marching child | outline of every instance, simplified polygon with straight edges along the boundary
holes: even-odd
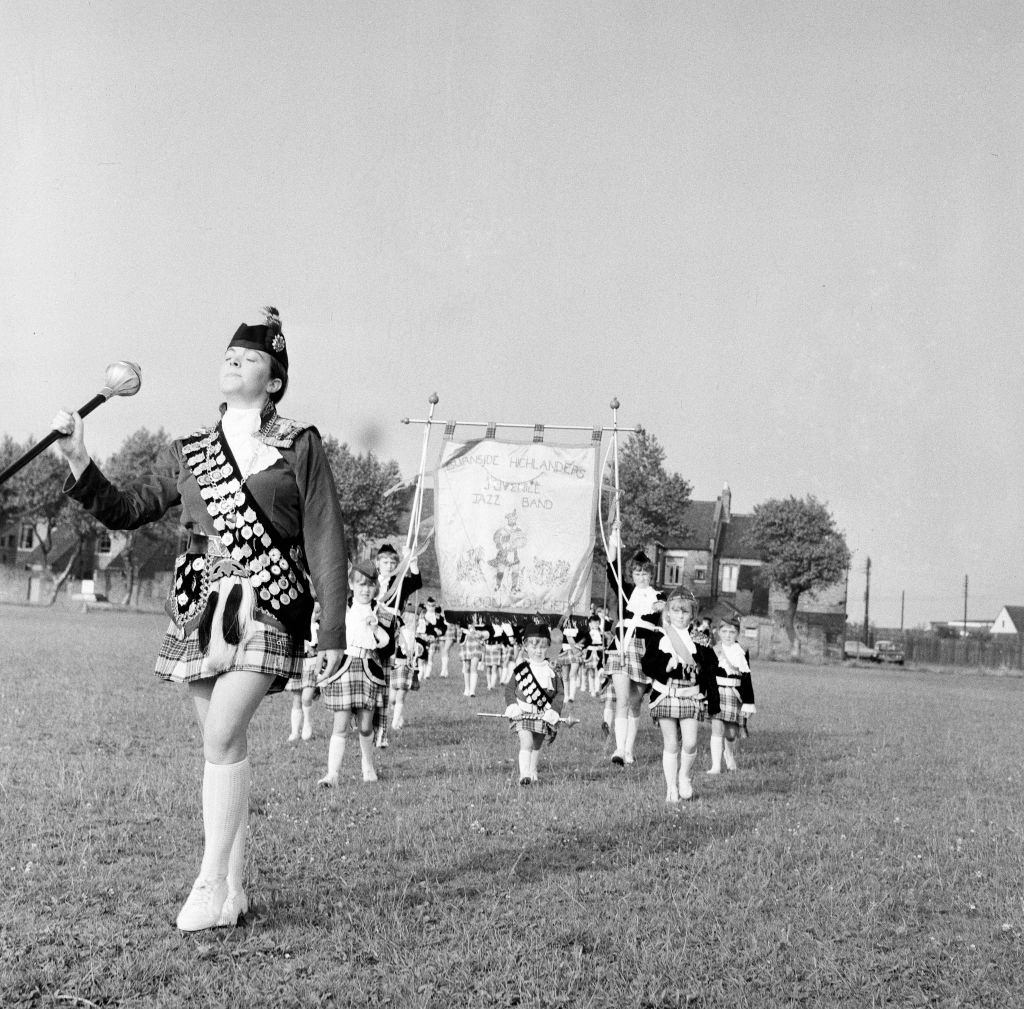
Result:
[[[446,623],[434,598],[428,597],[422,610],[417,629],[417,635],[427,651],[420,661],[421,677],[424,681],[430,678],[435,656],[438,652],[441,641],[445,635]]]
[[[548,660],[547,654],[551,641],[549,629],[544,624],[530,624],[525,629],[523,639],[525,659],[516,665],[505,689],[506,708],[504,714],[510,721],[510,727],[519,735],[519,784],[524,787],[537,782],[539,751],[545,739],[554,741],[561,714],[563,697],[561,681]]]
[[[574,702],[576,693],[581,687],[582,650],[579,639],[580,627],[571,620],[567,620],[562,629],[563,640],[562,645],[563,661],[567,667],[566,684],[566,696],[570,704]]]
[[[479,615],[474,613],[465,632],[465,639],[461,646],[462,658],[462,668],[464,679],[464,696],[475,698],[480,668],[484,661],[486,644],[488,637],[487,625]],[[488,679],[488,689],[492,688]]]
[[[422,655],[423,647],[416,637],[416,612],[411,606],[407,606],[402,615],[402,624],[396,638],[394,665],[391,671],[390,689],[393,711],[392,728],[399,730],[404,727],[404,699],[412,684],[413,674]]]
[[[460,642],[462,635],[462,627],[454,620],[449,620],[445,616],[446,630],[440,644],[441,669],[439,674],[441,678],[448,678],[449,674],[451,649]]]
[[[378,651],[391,645],[390,630],[396,615],[384,606],[378,611],[373,604],[378,586],[376,566],[368,560],[354,564],[348,578],[352,597],[346,615],[346,660],[338,671],[320,684],[323,702],[334,714],[332,733],[329,744],[326,775],[317,782],[320,787],[329,788],[337,785],[346,746],[346,731],[353,716],[357,717],[363,782],[374,782],[378,778],[373,762],[373,719],[380,692],[388,688]]]
[[[504,659],[504,630],[500,621],[492,619],[489,625],[487,639],[484,646],[484,662],[486,673],[487,690],[494,690],[500,682],[506,682],[501,675]]]
[[[663,769],[667,787],[666,802],[674,804],[694,797],[690,774],[696,754],[698,722],[718,713],[719,697],[716,679],[718,664],[710,636],[698,630],[694,623],[697,612],[697,602],[684,588],[671,592],[663,613],[663,633],[658,650],[659,663],[651,663],[653,685],[649,703],[651,716],[663,734]]]
[[[597,696],[599,674],[604,664],[605,636],[602,624],[602,619],[598,613],[594,612],[589,615],[587,626],[581,633],[579,642],[583,655],[584,671],[589,690],[592,696]]]
[[[644,552],[638,551],[631,559],[629,566],[632,580],[618,586],[625,604],[620,665],[613,675],[616,700],[614,727],[616,748],[611,761],[617,765],[633,764],[635,741],[638,732],[641,702],[652,681],[653,670],[660,664],[657,652],[660,635],[660,613],[664,605],[664,596],[652,587],[654,565]],[[618,568],[610,563],[609,570],[614,584],[619,585]]]
[[[748,654],[738,642],[739,624],[737,618],[724,618],[719,625],[718,632],[719,642],[715,649],[719,667],[717,681],[720,698],[720,711],[711,719],[711,767],[708,774],[721,774],[724,755],[725,769],[735,771],[738,767],[735,756],[735,742],[748,716],[756,713]]]
[[[521,640],[516,627],[509,621],[505,620],[500,623],[500,639],[502,646],[502,670],[500,678],[502,684],[506,684],[511,678],[521,650]]]
[[[313,736],[313,727],[311,717],[312,706],[317,692],[316,679],[322,665],[322,657],[318,657],[317,652],[318,629],[321,611],[319,602],[315,601],[302,669],[301,678],[294,680],[290,679],[284,688],[292,694],[291,723],[291,733],[287,740],[291,743],[300,739],[307,741]]]

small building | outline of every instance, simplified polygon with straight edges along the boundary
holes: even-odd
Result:
[[[993,635],[1019,635],[1024,634],[1024,606],[1015,606],[1005,605],[989,629],[989,633]]]

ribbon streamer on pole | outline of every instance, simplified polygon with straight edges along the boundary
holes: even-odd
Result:
[[[80,417],[84,417],[113,396],[129,397],[136,394],[141,386],[141,367],[133,362],[121,361],[108,366],[105,375],[105,386],[77,411]],[[65,434],[54,430],[5,469],[0,475],[0,486]]]
[[[433,392],[428,399],[429,405],[428,417],[425,422],[420,461],[417,475],[406,540],[406,550],[392,590],[383,602],[388,605],[397,613],[399,609],[405,575],[413,559],[417,557],[422,549],[419,544],[419,535],[422,516],[422,508],[427,451],[434,409],[439,401],[438,393]],[[407,417],[403,422],[410,423]]]

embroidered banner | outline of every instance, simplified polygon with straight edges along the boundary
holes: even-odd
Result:
[[[594,446],[570,447],[536,443],[526,444],[489,440],[444,443],[435,481],[435,540],[444,605],[448,610],[497,610],[521,613],[581,614],[589,612],[597,494],[598,449]]]

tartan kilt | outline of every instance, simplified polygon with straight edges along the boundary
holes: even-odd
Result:
[[[471,641],[467,639],[461,644],[460,649],[461,656],[466,662],[470,662],[474,660],[484,660],[485,654],[485,649],[483,641],[479,640]]]
[[[314,688],[316,679],[323,665],[323,657],[318,655],[312,657],[308,656],[303,659],[301,673],[298,678],[290,678],[285,686],[285,690],[292,692],[299,692],[304,689]],[[320,694],[318,689],[315,694]]]
[[[484,660],[486,665],[494,666],[502,664],[503,659],[503,647],[500,643],[492,644],[489,643],[484,645]]]
[[[706,700],[698,696],[678,697],[670,694],[650,703],[650,714],[656,724],[661,718],[676,720],[694,719],[698,721],[704,721],[707,716],[707,707]]]
[[[583,660],[584,666],[588,671],[596,671],[602,667],[602,656],[598,653],[591,653],[584,656]]]
[[[411,690],[413,678],[413,666],[405,659],[399,660],[391,671],[390,680],[390,687],[396,691],[401,690],[407,691]]]
[[[712,717],[721,721],[740,724],[744,716],[741,715],[742,701],[737,687],[719,684],[718,689],[720,704],[720,712]]]
[[[645,675],[642,669],[642,660],[646,652],[646,642],[635,635],[625,643],[624,655],[625,659],[625,670],[629,676],[630,680],[643,684],[651,684],[651,679]]]
[[[510,645],[502,645],[502,655],[501,660],[504,664],[513,661],[516,655],[517,649],[518,646]]]
[[[373,710],[380,702],[380,695],[387,690],[386,683],[380,684],[371,679],[363,657],[351,657],[351,663],[344,675],[321,688],[321,697],[325,705],[332,711],[366,709]]]
[[[280,692],[289,680],[301,678],[304,661],[304,641],[259,621],[253,621],[253,635],[245,648],[238,653],[230,669],[261,673],[275,678],[268,693]],[[171,622],[162,641],[154,670],[156,675],[167,681],[182,683],[215,678],[220,672],[203,672],[201,668],[205,654],[199,646],[197,629],[182,639],[178,635],[176,626]]]
[[[567,652],[561,652],[552,664],[555,671],[564,677],[568,677],[574,660]]]
[[[516,732],[523,729],[536,733],[543,733],[548,742],[554,742],[558,731],[546,722],[538,715],[528,713],[509,719],[511,731]]]

